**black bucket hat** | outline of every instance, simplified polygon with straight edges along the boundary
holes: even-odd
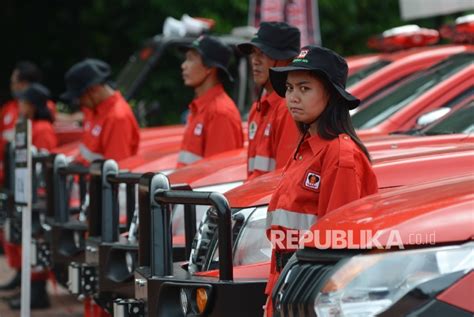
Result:
[[[264,54],[275,60],[285,60],[294,58],[300,52],[300,41],[301,35],[299,29],[284,22],[262,22],[254,38],[249,42],[240,44],[236,47],[243,53],[248,55],[252,53],[253,46],[259,48]]]
[[[103,61],[96,59],[86,59],[72,66],[65,75],[65,81],[67,90],[59,97],[63,100],[68,101],[73,101],[79,98],[90,87],[94,85],[105,83],[111,74],[110,66]]]
[[[26,89],[18,93],[18,99],[30,102],[32,104],[39,109],[47,107],[47,103],[50,96],[50,91],[44,86],[38,83],[34,83],[30,85]]]
[[[190,44],[181,46],[181,49],[186,51],[192,49],[196,50],[201,57],[204,65],[208,67],[215,67],[222,71],[232,83],[233,79],[228,69],[228,66],[232,55],[232,51],[230,47],[223,43],[218,39],[212,36],[203,35],[195,40]]]
[[[345,59],[336,53],[329,49],[317,46],[305,46],[301,51],[299,55],[286,67],[275,67],[270,69],[270,80],[274,89],[280,97],[285,97],[286,91],[286,81],[289,72],[294,71],[302,70],[315,72],[324,78],[335,90],[340,96],[346,100],[350,109],[354,109],[360,104],[360,100],[345,90],[345,88],[348,72],[348,67]]]

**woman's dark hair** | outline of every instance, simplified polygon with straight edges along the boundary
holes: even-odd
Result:
[[[328,140],[333,140],[343,133],[349,135],[353,141],[357,144],[360,149],[367,157],[370,162],[370,154],[365,146],[357,135],[352,123],[349,111],[349,107],[345,105],[346,102],[344,98],[340,96],[324,77],[311,71],[312,76],[321,81],[324,85],[326,90],[329,94],[329,98],[328,103],[325,109],[316,120],[318,129],[318,133],[321,138]],[[309,125],[296,121],[297,126],[302,135],[302,138],[296,152],[298,152],[301,143],[308,132]]]
[[[15,66],[14,70],[18,70],[18,80],[30,83],[37,82],[41,82],[42,79],[42,75],[41,71],[37,65],[32,62],[28,61],[19,61]]]
[[[48,108],[46,103],[43,105],[37,105],[33,104],[33,105],[35,109],[35,113],[33,117],[33,120],[46,120],[52,123],[54,122],[53,117],[49,108]]]

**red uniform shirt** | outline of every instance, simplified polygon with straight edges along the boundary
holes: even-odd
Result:
[[[281,98],[275,91],[261,98],[260,107],[256,101],[252,106],[249,117],[248,138],[249,142],[248,149],[248,165],[247,163],[248,178],[250,179],[285,166],[288,159],[295,149],[297,144],[299,132],[287,108],[285,99]]]
[[[57,146],[58,141],[52,125],[50,121],[44,120],[32,120],[32,144],[38,149],[44,149],[50,151]]]
[[[3,165],[4,151],[6,144],[14,139],[15,128],[19,114],[19,105],[18,100],[10,100],[1,107],[0,114],[0,182],[3,182]],[[47,105],[51,112],[53,119],[56,111],[54,102],[48,101]]]
[[[202,96],[195,98],[189,106],[190,112],[185,130],[177,165],[179,167],[191,164],[203,158],[227,151],[243,147],[243,134],[240,114],[234,102],[225,92],[223,86],[219,84],[205,92]]]
[[[139,128],[131,108],[119,92],[115,92],[114,94],[99,104],[91,111],[92,115],[85,115],[84,130],[80,146],[80,154],[77,160],[85,165],[89,165],[93,160],[106,158],[107,159],[113,159],[118,161],[136,154],[138,150],[139,142]]]
[[[367,158],[357,145],[347,134],[341,134],[338,138],[331,140],[325,140],[317,136],[311,136],[303,142],[296,156],[296,160],[290,159],[283,172],[283,177],[269,204],[267,216],[267,235],[270,240],[272,230],[278,230],[281,238],[288,229],[307,230],[321,217],[335,209],[348,203],[374,193],[378,191],[377,179]],[[276,268],[275,249],[279,251],[286,251],[275,244],[272,254],[272,262],[270,275],[265,294],[271,294],[272,289],[279,275]],[[283,239],[283,245],[286,245],[287,240]],[[272,308],[268,304],[267,309]]]

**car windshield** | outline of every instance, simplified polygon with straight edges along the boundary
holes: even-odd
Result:
[[[353,124],[356,129],[367,129],[372,128],[384,121],[398,111],[404,108],[421,95],[439,83],[455,74],[461,69],[472,63],[474,54],[459,54],[449,58],[426,70],[422,71],[410,76],[398,85],[396,89],[390,90],[386,93],[381,95],[380,98],[373,99],[366,104],[362,104],[359,111],[352,116],[352,120]]]
[[[450,115],[442,120],[422,130],[420,134],[429,135],[454,134],[461,133],[468,134],[474,132],[474,101],[471,101],[468,105],[454,112]]]
[[[126,98],[130,98],[133,93],[135,89],[136,82],[139,77],[144,72],[146,68],[148,68],[150,63],[149,59],[156,53],[156,47],[153,46],[152,43],[147,43],[142,49],[131,56],[128,62],[123,69],[119,74],[116,80],[117,87],[123,94]]]
[[[369,65],[354,73],[348,77],[346,83],[346,87],[350,87],[355,84],[364,79],[378,70],[391,63],[389,62],[391,61],[382,60],[373,63]]]

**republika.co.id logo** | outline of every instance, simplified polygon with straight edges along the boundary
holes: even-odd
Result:
[[[326,230],[322,231],[316,230],[280,230],[272,229],[270,233],[270,240],[274,248],[281,249],[301,249],[308,246],[323,250],[328,249],[394,249],[392,248],[405,249],[406,245],[414,246],[418,245],[436,245],[436,232],[426,233],[411,233],[403,239],[401,233],[397,230],[384,231],[362,230]]]

